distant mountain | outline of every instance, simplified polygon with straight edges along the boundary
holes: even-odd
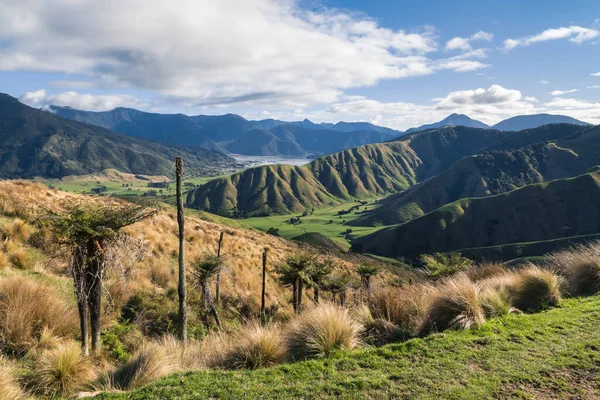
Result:
[[[405,257],[413,259],[421,254],[428,254],[519,243],[544,241],[573,236],[595,234],[600,230],[600,171],[595,171],[573,178],[557,180],[546,183],[528,185],[516,190],[489,197],[477,198],[464,198],[449,204],[404,224],[380,230],[372,234],[356,239],[353,244],[362,247],[364,251],[388,257]]]
[[[591,124],[567,116],[546,114],[538,114],[534,115],[528,115],[518,116],[504,120],[493,126],[492,128],[504,131],[517,131],[534,128],[545,125],[552,124],[558,124],[562,123],[580,125],[586,126]]]
[[[302,167],[274,166],[255,167],[228,177],[213,180],[188,194],[187,202],[188,206],[227,216],[247,216],[279,213],[300,212],[313,207],[318,208],[357,198],[363,198],[397,192],[408,188],[419,182],[443,171],[460,158],[474,154],[480,149],[497,141],[506,135],[500,131],[461,127],[444,128],[419,133],[394,141],[361,146],[328,155],[317,159]],[[290,129],[288,124],[275,129]]]
[[[483,128],[481,129],[489,128],[489,126],[479,121],[473,119],[463,114],[457,114],[455,113],[450,115],[444,119],[438,122],[417,127],[408,129],[405,133],[408,134],[413,132],[426,130],[438,128],[446,126],[463,126],[475,128]]]
[[[51,106],[49,110],[58,116],[98,126],[131,136],[152,140],[173,145],[196,146],[248,155],[296,155],[312,153],[323,154],[339,151],[347,148],[386,140],[393,136],[400,136],[402,132],[366,123],[339,123],[335,125],[327,123],[316,124],[308,120],[291,122],[269,119],[258,121],[249,121],[235,114],[229,114],[218,116],[188,116],[181,114],[166,114],[148,113],[133,109],[121,108],[105,112],[92,112],[77,110],[71,108]],[[267,135],[265,131],[272,133],[276,138]]]
[[[147,175],[172,175],[173,162],[174,156],[181,155],[186,159],[186,168],[190,174],[202,174],[217,167],[232,166],[236,161],[221,153],[201,148],[188,147],[184,149],[135,138],[113,132],[106,129],[62,118],[47,112],[28,107],[9,95],[0,94],[0,169],[0,178],[23,178],[40,177],[57,178],[69,175],[78,175],[98,172],[108,169],[115,169],[122,172]]]

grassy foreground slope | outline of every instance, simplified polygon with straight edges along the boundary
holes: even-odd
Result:
[[[562,307],[538,314],[514,314],[487,322],[481,328],[468,331],[450,331],[379,348],[347,353],[340,353],[331,358],[254,371],[202,371],[171,376],[134,392],[119,394],[100,394],[99,399],[166,399],[237,398],[422,398],[430,399],[533,398],[596,398],[600,395],[600,382],[597,375],[600,362],[600,340],[597,334],[597,328],[600,321],[600,296],[566,300]]]
[[[600,171],[596,170],[578,177],[531,185],[509,192],[490,197],[476,198],[466,198],[453,202],[425,215],[395,227],[386,228],[356,240],[365,251],[389,257],[404,256],[411,258],[423,254],[452,251],[467,248],[494,246],[513,243],[541,241],[579,235],[596,234],[600,229]]]

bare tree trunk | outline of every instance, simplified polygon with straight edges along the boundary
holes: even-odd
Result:
[[[293,288],[292,301],[293,309],[296,314],[298,313],[297,306],[297,301],[298,283],[298,279],[300,278],[296,278],[295,283],[294,281]]]
[[[91,347],[92,353],[97,353],[100,349],[101,317],[101,308],[102,286],[104,260],[103,249],[101,244],[94,240],[88,243],[88,255],[86,269],[86,275],[88,294],[88,304],[90,317],[91,333]]]
[[[344,307],[346,299],[346,290],[344,290],[340,292],[340,306]]]
[[[213,301],[212,294],[209,286],[207,282],[201,282],[202,290],[202,296],[204,300],[205,305],[214,318],[216,323],[219,328],[221,328],[221,321],[217,310]]]
[[[85,357],[89,355],[89,346],[88,335],[89,337],[88,326],[89,322],[88,317],[88,304],[85,298],[77,300],[80,323],[81,337],[82,353]]]
[[[319,289],[318,285],[315,285],[313,289],[314,299],[314,303],[318,305],[319,303]]]
[[[267,255],[267,249],[265,248],[262,255],[262,281],[261,302],[261,314],[264,318],[265,315],[266,297],[266,277]]]
[[[179,320],[178,329],[179,339],[185,342],[187,339],[187,323],[188,317],[186,299],[187,294],[186,281],[186,274],[184,262],[184,217],[183,202],[181,188],[181,179],[183,171],[183,161],[182,157],[175,157],[176,177],[177,214],[179,230],[178,240],[179,238],[179,258],[178,256],[179,270],[178,294],[179,300]]]
[[[72,274],[77,302],[80,324],[81,338],[82,352],[84,356],[89,356],[89,340],[88,297],[88,293],[85,275],[85,250],[81,247],[77,246],[74,250],[72,264]]]
[[[221,275],[220,271],[219,271],[216,276],[215,292],[216,300],[217,304],[220,304],[220,279]],[[224,232],[220,232],[220,235],[218,245],[217,256],[220,257],[221,255],[221,251],[224,234]]]
[[[297,297],[296,304],[296,308],[297,314],[301,314],[302,310],[302,300],[303,288],[303,284],[302,279],[298,278]]]

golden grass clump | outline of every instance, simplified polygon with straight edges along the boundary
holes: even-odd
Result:
[[[299,360],[324,357],[339,349],[353,349],[362,345],[360,337],[364,327],[355,319],[351,315],[349,311],[331,304],[322,304],[298,316],[291,322],[285,334],[289,358],[293,360]]]
[[[185,345],[173,335],[166,335],[156,342],[156,343],[165,350],[165,353],[171,358],[171,362],[175,365],[176,369],[182,371],[198,369],[202,368],[204,365],[202,357],[202,353],[200,343],[194,340],[188,340]]]
[[[8,255],[0,248],[0,271],[6,270],[6,269],[10,268],[12,264]]]
[[[509,272],[507,268],[502,264],[494,263],[489,263],[475,266],[466,271],[468,277],[473,281],[478,281],[504,275]]]
[[[533,311],[556,305],[560,303],[562,299],[561,294],[561,288],[563,284],[562,278],[555,274],[551,271],[534,266],[530,266],[520,271],[515,277],[512,284],[509,288],[514,298],[513,303],[517,308],[523,311]]]
[[[141,349],[135,354],[131,358],[128,362],[118,369],[110,373],[108,377],[108,386],[115,389],[124,390],[128,390],[138,388],[162,377],[177,371],[178,367],[175,357],[167,353],[166,348],[155,342],[151,342],[143,345]]]
[[[11,264],[16,268],[23,270],[31,270],[34,266],[34,262],[33,258],[27,248],[26,248],[21,244],[12,239],[9,239],[4,242],[5,251]]]
[[[484,287],[481,291],[479,298],[480,304],[486,318],[490,318],[497,317],[509,314],[512,310],[512,298],[509,291],[506,287],[501,286],[496,288],[490,287]]]
[[[13,369],[0,358],[0,399],[5,400],[17,400],[25,398],[24,394],[15,377]]]
[[[433,298],[426,316],[420,329],[420,334],[425,334],[437,331],[442,331],[448,329],[467,329],[483,324],[485,320],[484,314],[479,301],[480,290],[478,286],[471,281],[466,275],[462,274],[441,282],[436,293]]]
[[[600,242],[578,246],[570,249],[552,254],[548,256],[548,263],[550,268],[565,277],[568,293],[573,296],[588,295],[592,295],[600,292]]]
[[[3,236],[8,239],[18,240],[25,242],[31,237],[32,231],[32,227],[20,218],[15,218],[10,222],[5,225],[2,230]]]
[[[157,260],[152,263],[149,268],[149,277],[152,283],[164,289],[168,288],[173,276],[172,268],[166,263],[161,263],[162,260]]]
[[[263,327],[258,323],[254,322],[245,326],[231,338],[230,346],[223,359],[221,365],[226,368],[237,369],[241,369],[245,368],[252,369],[271,367],[284,361],[286,356],[286,350],[285,343],[280,330],[278,326]]]
[[[94,365],[89,358],[82,355],[80,345],[72,341],[60,344],[53,349],[47,350],[41,353],[37,359],[34,371],[36,391],[49,395],[61,395],[63,396],[72,394],[76,391],[86,388],[97,377]]]
[[[432,299],[435,294],[436,290],[434,286],[426,284],[415,284],[400,288],[394,288],[390,287],[381,289],[374,292],[369,299],[369,308],[374,319],[381,319],[389,321],[397,325],[400,329],[413,335],[417,333],[421,326],[429,308]]]
[[[32,278],[18,277],[0,278],[0,343],[7,350],[17,353],[25,351],[34,346],[41,338],[45,328],[52,330],[54,334],[64,337],[68,337],[78,330],[78,319],[75,305],[68,302],[62,298],[60,293],[51,285]]]

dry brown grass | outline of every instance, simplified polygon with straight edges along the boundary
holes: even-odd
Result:
[[[552,272],[552,271],[540,268],[532,265],[518,272],[515,276],[509,288],[513,297],[513,302],[514,306],[523,311],[533,311],[557,305],[562,301],[561,288],[563,284],[562,278]]]
[[[506,315],[512,311],[512,297],[509,291],[506,287],[500,287],[496,288],[486,287],[481,290],[479,297],[480,304],[486,318],[491,318]]]
[[[339,349],[353,349],[361,345],[360,337],[364,328],[356,319],[352,317],[349,311],[331,304],[322,304],[305,312],[292,321],[285,332],[288,352],[288,356],[293,360],[299,360],[324,357]]]
[[[475,326],[478,326],[485,322],[485,317],[479,301],[480,288],[475,284],[464,274],[461,274],[441,282],[438,286],[438,290],[431,301],[427,315],[420,329],[420,333],[422,334],[449,329],[468,329]]]
[[[234,335],[230,338],[229,347],[219,365],[226,368],[237,369],[247,368],[252,369],[271,367],[284,361],[286,356],[286,348],[280,327],[276,326],[264,327],[257,323],[253,322],[243,327]]]
[[[18,353],[23,352],[33,347],[40,339],[45,328],[52,330],[54,334],[64,337],[71,337],[78,327],[78,319],[76,309],[74,304],[65,300],[55,287],[32,278],[17,276],[0,278],[0,343],[10,351]]]
[[[25,242],[30,238],[33,231],[33,228],[20,218],[15,218],[10,222],[5,225],[2,230],[3,236],[7,239],[11,239]]]
[[[25,398],[25,396],[18,383],[15,377],[13,369],[9,364],[0,357],[0,400],[17,400]]]
[[[578,246],[570,249],[552,254],[548,256],[548,263],[549,267],[561,275],[565,277],[568,293],[573,296],[586,295],[592,295],[600,292],[600,242]]]
[[[0,248],[0,271],[6,270],[6,269],[10,268],[12,264],[9,257],[1,248],[1,245]]]
[[[509,272],[507,268],[502,264],[492,263],[485,264],[479,265],[473,267],[466,272],[468,277],[473,281],[478,281],[504,275]]]
[[[415,284],[400,288],[389,287],[380,289],[374,292],[369,300],[369,308],[372,314],[373,318],[386,320],[392,322],[402,330],[411,334],[416,334],[420,328],[426,315],[432,300],[437,290],[434,286],[427,284]]]
[[[23,245],[11,239],[9,239],[4,242],[4,247],[9,260],[11,265],[18,269],[25,270],[29,270],[33,269],[34,265],[34,260],[29,250]]]
[[[96,377],[96,370],[90,358],[82,355],[80,345],[75,342],[65,342],[52,349],[42,352],[35,362],[34,376],[36,392],[42,393],[46,395],[61,395],[63,396],[72,394],[76,391],[86,388]]]

